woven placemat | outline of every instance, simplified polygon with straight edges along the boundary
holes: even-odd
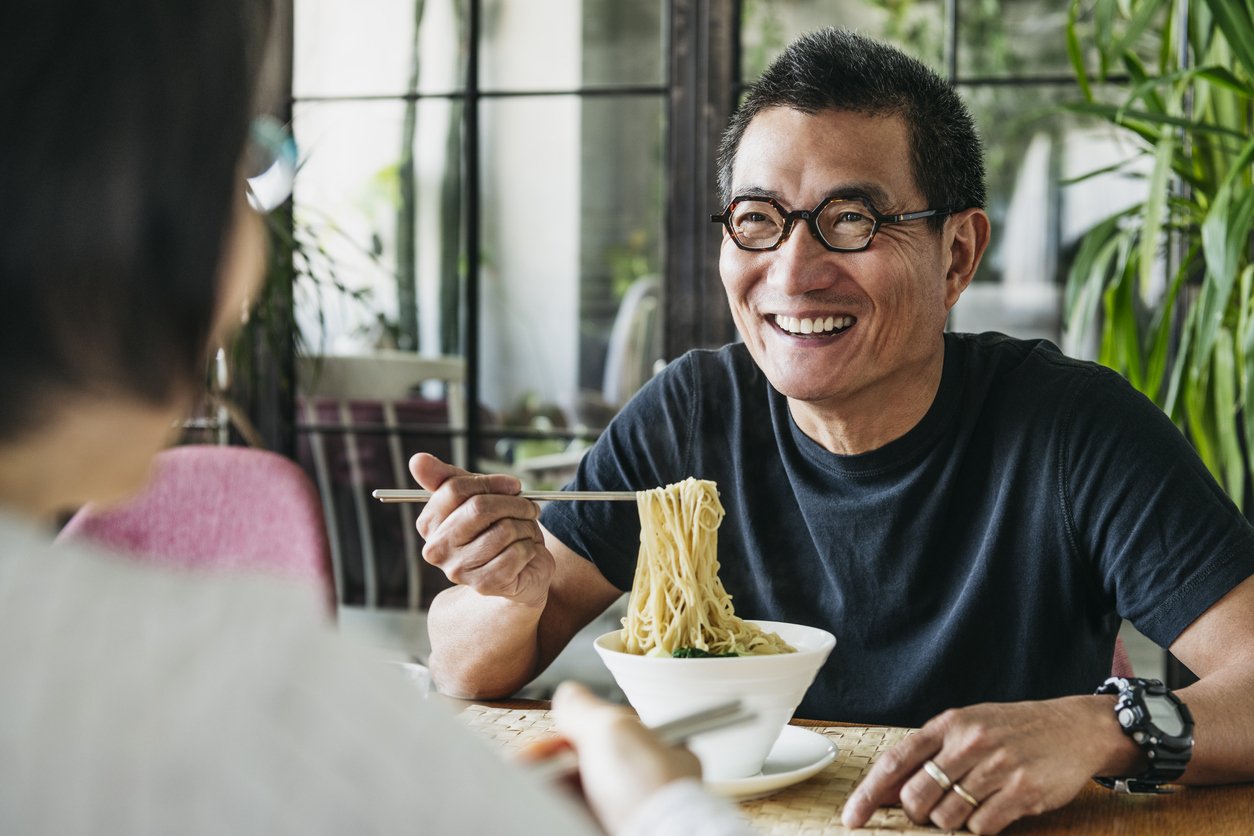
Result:
[[[847,796],[882,753],[909,734],[910,730],[898,728],[832,727],[810,727],[812,731],[823,734],[833,741],[839,750],[835,761],[812,778],[765,798],[740,803],[740,807],[756,830],[772,836],[825,836],[832,834],[874,834],[925,833],[934,836],[943,831],[913,824],[898,807],[878,810],[865,827],[855,831],[846,830],[840,822],[840,814]],[[459,715],[479,735],[510,751],[516,750],[534,738],[553,729],[549,711],[508,709],[470,706]]]

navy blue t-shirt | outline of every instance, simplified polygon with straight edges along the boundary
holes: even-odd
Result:
[[[797,712],[805,717],[917,727],[944,709],[986,701],[1017,701],[1089,693],[1108,676],[1121,615],[1166,647],[1205,610],[1254,571],[1254,532],[1171,422],[1118,375],[1097,365],[1066,358],[1048,341],[1024,342],[997,334],[946,334],[944,370],[936,398],[923,419],[905,435],[874,451],[846,457],[828,452],[797,428],[784,397],[772,388],[743,345],[688,353],[655,377],[631,400],[584,459],[571,490],[641,490],[692,477],[716,481],[727,514],[719,530],[720,575],[741,617],[793,622],[825,628],[837,636],[836,648]],[[563,543],[591,560],[616,587],[629,590],[638,553],[639,522],[635,506],[627,503],[550,503],[540,521]]]

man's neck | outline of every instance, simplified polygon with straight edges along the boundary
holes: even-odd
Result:
[[[944,366],[944,351],[943,347],[917,368],[857,393],[821,402],[808,402],[788,398],[789,407],[794,420],[803,433],[830,452],[841,455],[854,455],[878,449],[904,435],[921,421],[933,403],[938,392]]]

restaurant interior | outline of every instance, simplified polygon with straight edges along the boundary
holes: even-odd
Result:
[[[1198,233],[1150,217],[1189,200],[1190,183],[1162,164],[1143,122],[1125,124],[1130,91],[1142,82],[1122,54],[1159,62],[1184,21],[1205,26],[1184,0],[1158,3],[1113,52],[1089,46],[1097,38],[1127,32],[1126,3],[1043,0],[278,0],[261,81],[267,113],[253,128],[291,182],[291,198],[265,212],[268,258],[264,287],[233,340],[216,351],[199,404],[149,487],[132,506],[66,516],[61,533],[192,565],[233,549],[319,590],[343,636],[382,659],[401,663],[425,695],[429,691],[427,613],[434,597],[453,584],[424,558],[416,502],[378,502],[374,491],[419,488],[407,465],[421,451],[473,472],[511,474],[528,490],[561,490],[618,412],[653,376],[687,352],[741,341],[719,279],[717,156],[723,129],[750,86],[798,35],[838,26],[893,44],[941,75],[970,107],[985,149],[991,240],[974,279],[949,314],[946,330],[1048,340],[1070,357],[1110,365],[1167,410],[1247,517],[1254,503],[1245,435],[1176,391],[1187,350],[1185,318],[1208,290],[1187,268]],[[618,628],[627,611],[626,594],[584,630],[516,699],[549,700],[560,682],[575,678],[615,704],[629,701],[593,647],[594,638]],[[150,530],[153,518],[231,496],[244,481],[262,485],[294,522],[276,529],[261,521],[213,543],[180,517],[179,532]],[[1197,677],[1126,621],[1118,634],[1136,675],[1184,688]],[[1145,215],[1162,245],[1098,239]],[[231,456],[255,449],[278,453],[293,469]],[[252,511],[246,491],[216,513],[245,520]],[[1253,293],[1248,269],[1239,283],[1241,328]],[[1246,397],[1244,379],[1217,404]]]
[[[275,256],[266,288],[275,300],[255,310],[249,332],[211,383],[241,422],[211,404],[186,435],[186,441],[260,445],[294,458],[317,484],[328,525],[342,629],[364,640],[423,660],[426,649],[423,611],[447,580],[421,560],[413,506],[385,506],[368,499],[374,489],[416,487],[403,464],[421,450],[473,470],[516,474],[528,488],[560,488],[616,411],[660,366],[693,348],[717,347],[738,338],[717,279],[718,235],[704,217],[717,208],[713,168],[719,134],[739,95],[797,35],[826,26],[848,27],[897,45],[950,80],[971,108],[985,142],[993,238],[976,278],[951,313],[948,329],[1049,339],[1072,356],[1097,360],[1102,332],[1096,311],[1079,327],[1063,308],[1068,272],[1085,233],[1102,220],[1144,202],[1152,160],[1129,132],[1059,106],[1081,96],[1067,49],[1067,2],[887,2],[875,0],[747,0],[723,3],[484,0],[475,9],[457,0],[397,0],[350,5],[330,0],[295,0],[275,44],[270,78],[277,122],[290,125],[297,165],[293,199],[271,216]],[[578,675],[619,700],[622,695],[584,642],[577,642],[527,694],[543,697],[563,678]],[[1170,661],[1128,624],[1122,635],[1138,671],[1162,678]],[[621,618],[622,603],[588,629],[591,636]]]

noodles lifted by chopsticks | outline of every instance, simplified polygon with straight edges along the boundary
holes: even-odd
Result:
[[[641,526],[639,557],[622,636],[626,653],[670,656],[678,648],[694,648],[712,655],[761,655],[796,652],[775,633],[768,633],[736,616],[730,598],[718,577],[717,529],[725,513],[714,482],[689,479],[666,487],[636,493]]]

